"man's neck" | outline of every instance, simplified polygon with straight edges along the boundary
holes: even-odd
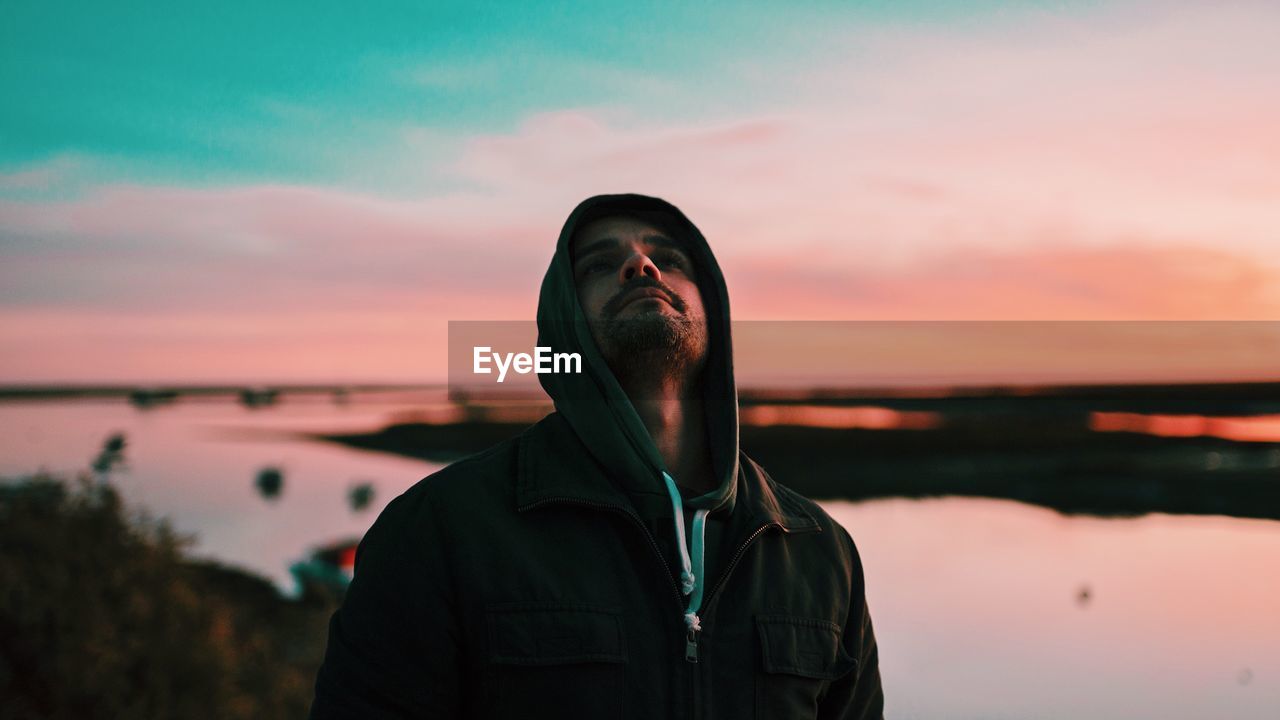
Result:
[[[648,432],[669,471],[679,484],[700,494],[712,491],[716,486],[710,463],[704,406],[698,383],[691,377],[692,373],[682,373],[676,377],[665,375],[619,378],[620,383]]]

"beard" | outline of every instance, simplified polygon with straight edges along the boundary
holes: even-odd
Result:
[[[641,276],[621,290],[602,308],[602,317],[592,324],[592,332],[598,348],[616,377],[621,380],[638,379],[645,376],[657,378],[677,378],[687,373],[690,368],[700,369],[707,351],[708,332],[705,321],[692,319],[687,315],[688,304],[675,290],[658,280]],[[623,300],[628,294],[641,287],[657,288],[667,296],[674,314],[653,309],[622,317]]]
[[[677,376],[694,367],[699,366],[705,357],[707,345],[707,335],[705,323],[694,321],[684,315],[670,315],[659,312],[646,312],[635,316],[602,321],[596,329],[597,343],[603,356],[617,377],[628,378],[644,375]]]

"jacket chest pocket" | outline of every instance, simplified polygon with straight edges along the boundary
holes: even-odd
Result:
[[[480,706],[488,708],[487,716],[505,718],[616,718],[621,716],[625,664],[627,660],[621,610],[581,604],[549,603],[519,603],[489,607],[487,614],[489,650],[486,697],[481,699]]]
[[[818,707],[831,682],[843,677],[855,668],[856,660],[848,655],[841,642],[841,627],[825,620],[778,615],[761,615],[756,617],[760,646],[760,666],[756,676],[756,718],[812,718],[817,716]]]

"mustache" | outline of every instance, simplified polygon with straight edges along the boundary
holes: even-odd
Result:
[[[641,288],[653,288],[665,293],[674,309],[683,314],[687,309],[687,304],[680,295],[665,283],[645,275],[639,275],[629,282],[602,307],[602,314],[605,318],[612,319],[620,312],[624,303],[624,298],[629,294]]]

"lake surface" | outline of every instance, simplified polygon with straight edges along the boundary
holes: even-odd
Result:
[[[947,498],[823,504],[854,536],[863,559],[889,707],[893,718],[1002,719],[1280,719],[1280,522],[1208,516],[1151,515],[1134,519],[1065,517],[1052,511],[1005,500]]]
[[[362,535],[388,501],[442,465],[292,437],[286,431],[319,432],[382,427],[388,417],[408,406],[393,400],[338,405],[316,398],[300,401],[288,398],[276,405],[252,410],[232,401],[185,401],[141,411],[121,400],[58,402],[0,403],[0,475],[10,477],[43,469],[64,475],[87,469],[108,435],[119,432],[126,436],[126,467],[111,477],[126,499],[171,522],[176,531],[196,535],[194,554],[249,568],[290,592],[294,586],[287,567],[319,544]],[[282,469],[284,483],[281,495],[272,501],[262,498],[254,484],[259,471],[268,465]],[[373,502],[362,512],[352,512],[346,497],[351,484],[371,481],[377,490]]]
[[[1151,515],[1133,519],[1069,518],[1041,508],[1000,500],[946,498],[823,504],[851,532],[863,556],[890,717],[906,719],[1222,718],[1274,720],[1280,713],[1280,522],[1209,516]],[[358,398],[340,405],[322,397],[285,399],[274,406],[251,410],[229,400],[184,401],[141,411],[120,400],[0,403],[0,475],[12,477],[40,470],[70,474],[87,468],[110,433],[127,436],[127,468],[112,475],[126,498],[197,538],[193,553],[251,569],[292,591],[288,566],[318,544],[363,533],[386,502],[440,465],[292,437],[288,432],[371,432],[408,413],[430,413],[441,398]],[[253,485],[259,469],[281,467],[285,484],[280,498],[266,501]],[[351,511],[345,494],[357,482],[372,482],[378,495],[366,511]]]

